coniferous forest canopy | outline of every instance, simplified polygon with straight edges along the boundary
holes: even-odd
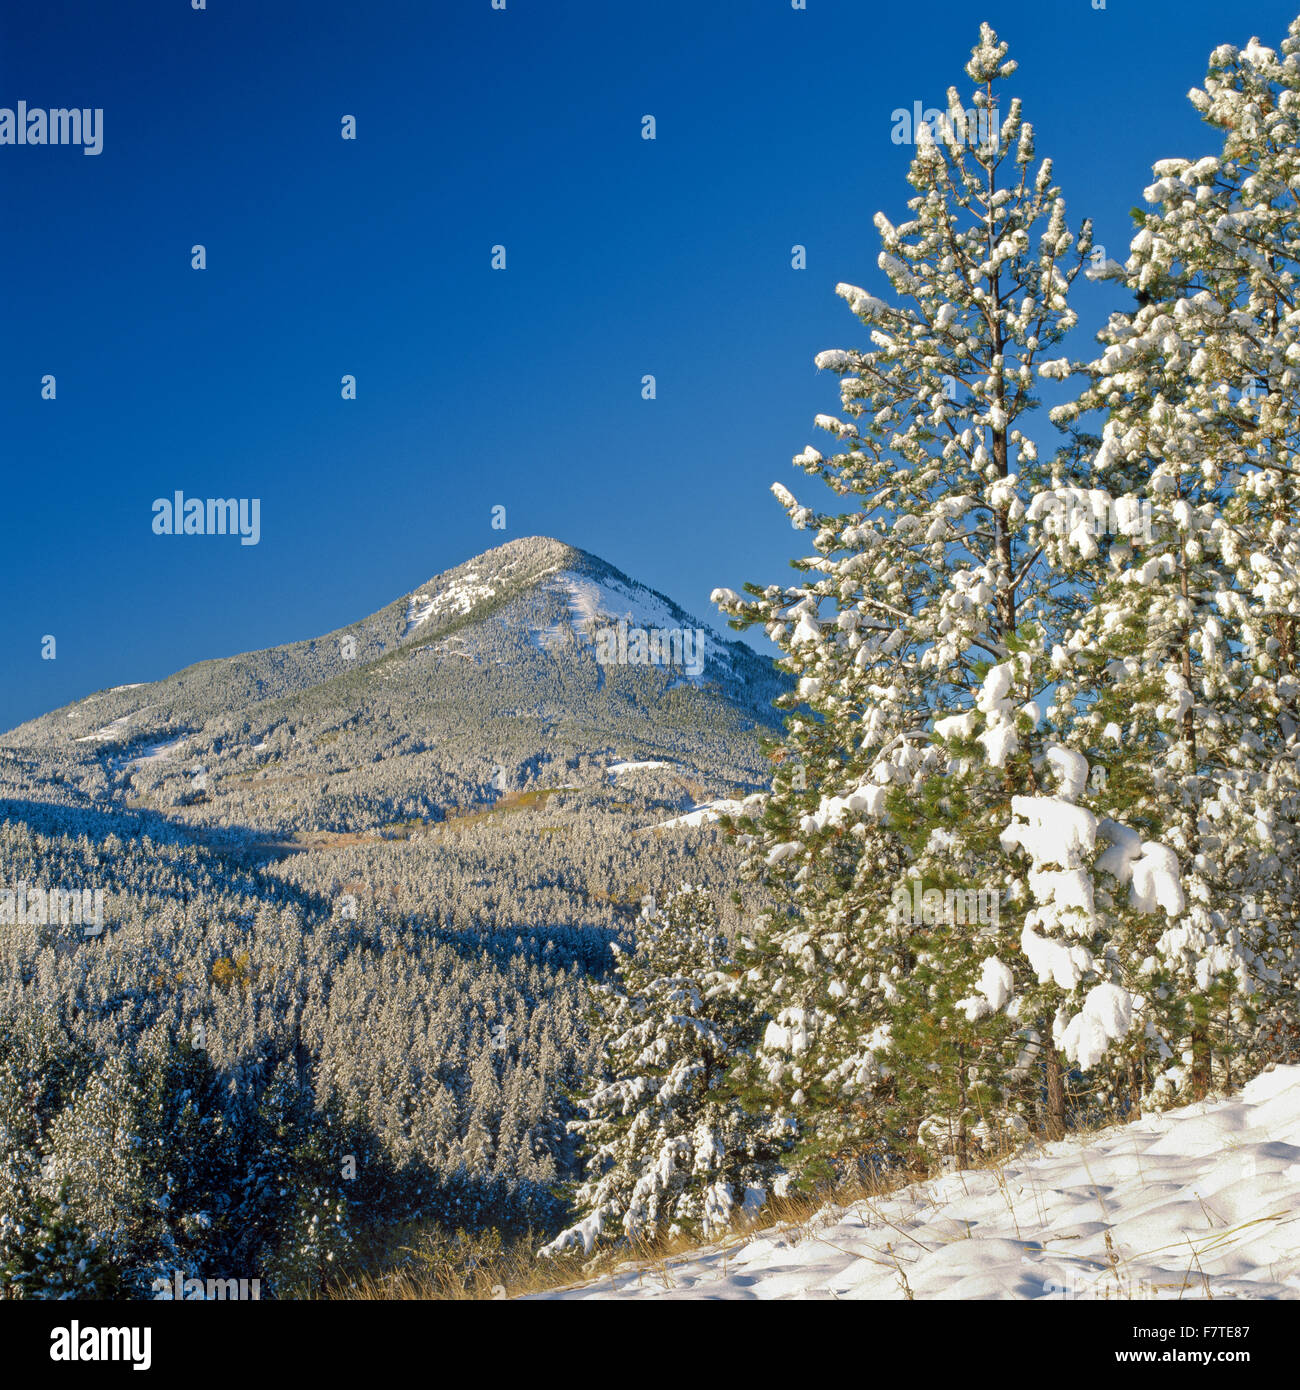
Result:
[[[843,338],[816,357],[823,412],[773,495],[790,524],[790,570],[712,593],[734,639],[589,552],[547,537],[510,538],[337,631],[90,695],[11,729],[0,749],[0,1298],[150,1298],[176,1281],[258,1280],[262,1298],[331,1296],[438,1257],[466,1279],[506,1241],[576,1278],[593,1257],[721,1236],[789,1201],[892,1176],[963,1169],[1008,1149],[1230,1092],[1272,1063],[1300,1063],[1296,870],[1300,840],[1300,18],[1282,36],[1215,48],[1190,95],[1209,150],[1160,160],[1148,187],[1113,190],[1134,223],[1123,260],[1097,245],[1088,212],[1062,187],[1018,95],[1016,57],[987,23],[913,130],[907,186],[881,190],[871,252],[842,268]],[[1126,307],[1088,323],[1074,306],[1089,281],[1114,287]]]

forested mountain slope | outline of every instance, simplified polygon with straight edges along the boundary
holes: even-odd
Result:
[[[647,905],[685,879],[712,888],[733,927],[734,854],[701,806],[750,792],[765,776],[759,740],[779,678],[752,650],[709,633],[667,665],[601,662],[595,644],[611,625],[697,631],[703,624],[597,559],[554,541],[526,539],[444,573],[370,617],[314,641],[202,663],[159,682],[104,692],[24,725],[0,739],[0,866],[10,914],[0,938],[0,1124],[12,1141],[0,1165],[0,1212],[29,1214],[24,1224],[0,1220],[0,1274],[32,1289],[140,1293],[171,1272],[262,1278],[268,1294],[315,1286],[404,1221],[549,1227],[561,1211],[554,1189],[571,1172],[570,1089],[591,1065],[582,987]],[[78,924],[46,910],[46,892],[87,892],[101,907]]]

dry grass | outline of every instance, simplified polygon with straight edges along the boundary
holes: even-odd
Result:
[[[740,1250],[759,1230],[792,1244],[820,1238],[856,1204],[883,1226],[892,1225],[879,1203],[903,1188],[942,1177],[960,1182],[964,1174],[991,1173],[1006,1203],[1011,1222],[1019,1234],[1021,1218],[1004,1173],[1007,1165],[1046,1141],[1040,1137],[981,1154],[964,1170],[903,1168],[874,1175],[871,1179],[772,1200],[753,1220],[735,1225],[725,1236],[706,1241],[686,1235],[602,1249],[589,1258],[580,1253],[539,1260],[535,1253],[547,1240],[545,1233],[532,1233],[507,1241],[496,1231],[451,1234],[427,1227],[417,1228],[373,1261],[373,1270],[323,1294],[325,1298],[352,1300],[498,1300],[592,1286],[614,1275],[631,1276],[648,1289],[669,1290],[675,1286],[675,1266],[683,1260],[705,1254],[720,1255],[724,1269],[730,1252]],[[1114,1297],[1129,1299],[1157,1294],[1212,1296],[1209,1280],[1200,1266],[1200,1255],[1231,1239],[1256,1222],[1217,1231],[1210,1219],[1211,1231],[1199,1245],[1188,1239],[1188,1272],[1180,1284],[1150,1289],[1125,1275],[1129,1259],[1107,1239],[1107,1262],[1096,1273],[1115,1279]],[[1102,1116],[1068,1131],[1065,1141],[1080,1143],[1117,1122]],[[886,1247],[905,1299],[913,1297],[904,1268],[891,1245]],[[1042,1225],[1041,1194],[1031,1189],[1026,1196]],[[1291,1218],[1287,1212],[1260,1219],[1266,1223]],[[914,1239],[900,1228],[900,1242]],[[1099,1188],[1098,1199],[1104,1213],[1107,1206]]]
[[[389,1256],[375,1260],[376,1268],[322,1294],[324,1298],[346,1300],[499,1300],[592,1285],[615,1274],[635,1273],[645,1285],[668,1290],[674,1286],[673,1264],[701,1253],[722,1253],[743,1247],[759,1229],[795,1244],[811,1239],[841,1219],[847,1208],[860,1203],[879,1216],[876,1202],[910,1185],[953,1172],[936,1168],[928,1171],[900,1169],[820,1191],[772,1199],[756,1217],[734,1227],[724,1236],[706,1241],[685,1235],[603,1249],[589,1257],[571,1253],[555,1259],[538,1259],[536,1253],[548,1237],[539,1233],[504,1241],[497,1232],[451,1234],[427,1227],[409,1234],[409,1243],[396,1245]],[[994,1170],[997,1174],[1022,1148],[1011,1148],[980,1156],[967,1171]]]

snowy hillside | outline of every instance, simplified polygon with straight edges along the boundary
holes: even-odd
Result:
[[[780,1227],[653,1269],[629,1270],[587,1285],[540,1295],[549,1298],[815,1299],[1114,1299],[1293,1298],[1300,1295],[1300,1067],[1279,1067],[1258,1077],[1231,1099],[1203,1102],[1079,1139],[1041,1146],[997,1169],[953,1173],[850,1208],[822,1212],[809,1233]]]
[[[439,575],[366,617],[318,637],[230,657],[205,660],[151,684],[122,685],[86,697],[10,731],[7,741],[29,747],[113,754],[141,740],[173,738],[240,715],[258,720],[279,700],[273,719],[307,705],[333,704],[351,716],[366,698],[365,681],[384,682],[383,700],[393,700],[392,681],[426,691],[434,684],[449,684],[443,700],[482,714],[483,690],[464,691],[465,666],[505,668],[509,691],[493,686],[501,708],[511,715],[537,701],[538,692],[571,677],[585,683],[579,695],[567,690],[559,703],[586,705],[587,685],[603,689],[608,681],[616,705],[635,698],[648,673],[657,698],[682,687],[710,693],[691,707],[700,719],[669,712],[670,722],[713,724],[716,701],[742,709],[747,723],[771,722],[771,702],[785,686],[769,661],[741,642],[725,639],[699,618],[595,556],[547,537],[528,537],[503,544]],[[602,631],[621,627],[622,647],[603,664],[596,642]],[[645,635],[646,652],[637,653],[632,629]]]
[[[723,641],[699,620],[663,596],[603,565],[588,559],[590,574],[566,569],[548,581],[547,588],[563,596],[568,605],[573,631],[582,637],[588,637],[602,625],[622,621],[632,627],[658,631],[687,630],[698,636],[698,654],[701,663],[721,664],[723,671],[730,666],[736,644]]]

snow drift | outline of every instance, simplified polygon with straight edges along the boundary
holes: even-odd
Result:
[[[774,1227],[654,1268],[627,1267],[591,1283],[538,1295],[545,1298],[796,1299],[1197,1299],[1300,1298],[1300,1067],[1278,1067],[1259,1076],[1234,1097],[1199,1103],[1091,1135],[1035,1147],[998,1169],[955,1172],[907,1187],[888,1197],[824,1210],[809,1229]]]

